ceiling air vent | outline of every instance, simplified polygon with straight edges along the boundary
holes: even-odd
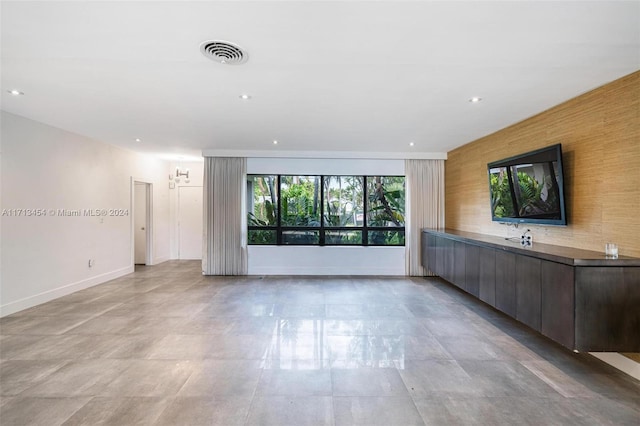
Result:
[[[212,40],[210,41],[206,41],[201,44],[200,49],[203,54],[210,59],[223,64],[234,65],[244,64],[248,59],[248,54],[239,46],[229,42],[220,40]]]

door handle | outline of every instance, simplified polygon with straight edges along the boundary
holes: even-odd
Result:
[[[141,227],[141,231],[142,229],[144,232],[145,228],[146,227]]]

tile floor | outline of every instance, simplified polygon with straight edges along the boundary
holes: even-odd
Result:
[[[0,319],[0,425],[13,425],[273,425],[502,425],[640,425],[640,383],[586,354],[574,354],[437,279],[329,277],[201,277],[199,262],[175,261],[152,267],[138,267],[136,273]]]

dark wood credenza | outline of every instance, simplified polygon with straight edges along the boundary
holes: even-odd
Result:
[[[424,229],[422,233],[422,265],[430,271],[499,310],[568,348],[577,351],[606,352],[640,352],[640,259],[622,256],[616,259],[607,258],[604,253],[572,248],[535,243],[530,247],[523,247],[519,243],[499,237],[452,230],[439,231]]]

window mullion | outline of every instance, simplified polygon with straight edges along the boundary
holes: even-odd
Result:
[[[368,187],[367,176],[363,176],[363,229],[362,242],[363,246],[368,246],[368,237],[367,218],[368,196]]]
[[[319,245],[324,247],[325,243],[325,239],[324,208],[324,175],[320,175],[320,226]]]
[[[277,245],[282,245],[282,224],[281,217],[282,213],[281,186],[281,175],[277,174],[277,186],[276,190],[277,194]]]

